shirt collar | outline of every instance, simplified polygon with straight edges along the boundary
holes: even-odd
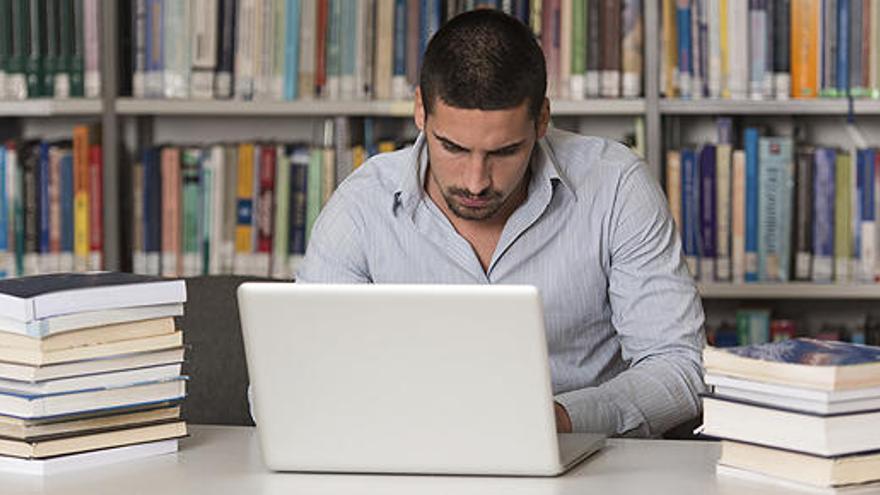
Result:
[[[410,214],[425,194],[424,185],[428,162],[427,142],[424,133],[420,133],[410,151],[404,171],[398,186],[395,190],[393,196],[393,206],[395,213],[399,207]],[[531,158],[532,181],[539,180],[548,182],[552,185],[557,182],[561,183],[572,195],[577,200],[575,190],[568,178],[560,167],[550,139],[554,129],[550,128],[544,138],[539,140]]]

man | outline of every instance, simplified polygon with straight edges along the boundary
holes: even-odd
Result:
[[[559,430],[654,436],[699,413],[698,393],[702,390],[700,353],[704,342],[702,307],[682,257],[680,243],[661,190],[641,160],[622,145],[599,138],[584,137],[548,128],[550,109],[546,97],[546,69],[543,54],[526,26],[498,11],[478,10],[455,17],[437,32],[426,50],[415,100],[415,121],[421,133],[413,147],[372,158],[340,186],[316,222],[297,281],[311,283],[421,283],[530,284],[539,288],[544,303],[547,338]]]

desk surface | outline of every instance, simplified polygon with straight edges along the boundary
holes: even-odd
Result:
[[[714,466],[719,454],[719,444],[711,442],[612,439],[604,449],[564,476],[557,478],[519,478],[408,476],[333,475],[278,473],[268,472],[261,463],[256,432],[253,428],[191,426],[191,437],[182,441],[180,453],[87,470],[44,477],[0,474],[0,490],[4,495],[42,493],[72,495],[106,493],[129,495],[152,493],[167,494],[182,493],[215,494],[240,493],[248,495],[301,493],[316,494],[513,494],[670,494],[748,494],[752,495],[800,493],[777,486],[724,477],[715,477]]]

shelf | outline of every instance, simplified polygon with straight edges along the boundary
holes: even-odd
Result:
[[[827,115],[846,115],[848,111],[848,103],[846,99],[786,100],[715,100],[711,99],[681,100],[675,99],[665,100],[661,99],[659,105],[661,114],[670,115]],[[858,115],[880,115],[880,101],[867,99],[869,100],[854,100],[854,113]]]
[[[236,116],[322,117],[345,116],[410,117],[413,113],[413,102],[408,100],[396,101],[261,101],[215,100],[197,101],[191,100],[147,99],[119,98],[116,103],[117,113],[124,115],[175,116],[211,116],[215,115]],[[551,105],[553,115],[637,115],[645,112],[645,103],[643,99],[623,100],[609,100],[598,99],[579,101],[554,101]]]
[[[102,113],[103,106],[101,100],[95,99],[36,99],[0,101],[0,117],[44,117],[69,115],[73,116],[80,115],[98,115]]]
[[[880,284],[823,284],[806,282],[780,284],[758,283],[742,284],[722,283],[698,284],[700,295],[705,299],[845,299],[880,299]]]

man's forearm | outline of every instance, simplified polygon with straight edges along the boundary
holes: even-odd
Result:
[[[653,357],[638,364],[600,386],[570,391],[557,396],[555,400],[564,407],[570,418],[574,432],[598,432],[612,435],[657,436],[680,423],[699,414],[700,408],[698,395],[703,389],[703,381],[699,365],[685,356],[668,354]]]

